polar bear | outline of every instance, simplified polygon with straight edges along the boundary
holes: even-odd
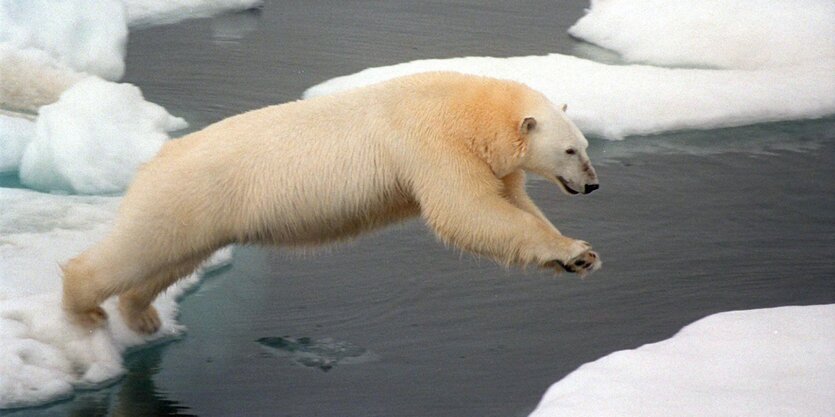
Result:
[[[425,73],[395,79],[346,92],[259,109],[226,119],[166,144],[157,156],[141,168],[123,199],[112,231],[100,242],[64,265],[63,308],[76,322],[92,328],[107,319],[99,304],[110,296],[119,295],[119,310],[129,327],[140,333],[155,333],[161,322],[151,303],[157,294],[194,269],[214,251],[231,243],[257,243],[303,248],[351,238],[363,232],[420,215],[443,242],[507,265],[534,265],[585,274],[600,268],[601,260],[588,243],[561,235],[525,192],[525,172],[535,173],[557,184],[566,194],[589,193],[600,185],[586,152],[588,142],[563,111],[539,93],[519,83],[454,73]]]

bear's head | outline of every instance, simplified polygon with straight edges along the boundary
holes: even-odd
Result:
[[[590,193],[600,187],[598,178],[586,152],[588,141],[577,127],[566,115],[567,106],[563,105],[558,108],[548,101],[547,105],[539,106],[536,113],[525,117],[517,123],[520,136],[526,139],[526,151],[521,163],[522,169],[539,175],[559,185],[566,194]]]

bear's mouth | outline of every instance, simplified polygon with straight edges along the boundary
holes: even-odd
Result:
[[[572,195],[575,195],[579,193],[569,186],[567,180],[561,176],[557,176],[557,178],[560,184],[564,190],[568,193]]]

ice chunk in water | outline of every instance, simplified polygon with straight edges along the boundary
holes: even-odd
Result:
[[[20,169],[21,182],[28,187],[45,191],[59,191],[89,194],[115,193],[123,190],[130,182],[139,165],[153,157],[168,138],[167,132],[188,126],[183,119],[171,116],[161,106],[145,101],[139,89],[133,85],[112,83],[91,76],[77,83],[63,94],[58,102],[41,108],[36,124],[35,138],[28,146],[24,154]]]
[[[620,416],[718,416],[751,417],[812,416],[832,415],[835,404],[835,345],[833,341],[835,325],[835,304],[816,306],[792,306],[755,310],[726,312],[713,315],[686,326],[672,338],[635,349],[616,352],[582,366],[549,388],[531,417]]]
[[[71,396],[76,388],[99,386],[112,381],[124,373],[121,357],[127,349],[144,346],[154,341],[179,335],[185,329],[176,320],[179,306],[177,300],[198,282],[202,273],[232,262],[232,248],[224,248],[217,252],[195,273],[175,284],[153,301],[163,322],[160,331],[153,335],[139,335],[128,329],[116,307],[114,298],[102,304],[109,316],[107,326],[91,332],[68,322],[61,308],[61,281],[59,265],[105,235],[116,212],[119,198],[96,196],[59,196],[22,189],[0,188],[0,409],[36,405]]]
[[[0,3],[0,42],[5,42],[17,48],[36,48],[47,52],[51,57],[76,70],[98,75],[107,79],[114,80],[120,79],[124,71],[124,60],[128,31],[124,4],[119,0],[100,0],[93,2],[86,0],[7,0]]]
[[[667,65],[688,65],[748,69],[815,62],[835,59],[835,3],[831,0],[801,0],[765,2],[758,0],[619,0],[593,1],[587,14],[569,29],[571,35],[615,51],[630,61]]]
[[[451,71],[518,81],[524,83],[546,95],[553,103],[567,103],[569,116],[585,134],[617,139],[630,135],[643,135],[676,130],[740,126],[755,123],[821,117],[835,112],[835,79],[832,75],[835,59],[793,67],[788,66],[753,70],[731,70],[667,68],[643,65],[608,65],[561,54],[503,58],[479,57],[421,60],[388,66],[365,69],[357,73],[329,80],[305,90],[304,97],[308,98],[335,93],[410,74],[432,71]]]

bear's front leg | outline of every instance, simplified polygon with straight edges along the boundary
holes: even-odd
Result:
[[[509,174],[501,179],[504,188],[502,193],[509,202],[515,206],[537,217],[547,224],[559,233],[559,231],[549,220],[536,205],[527,193],[525,188],[526,186],[526,174],[520,169]]]
[[[582,277],[600,268],[601,264],[599,255],[591,249],[591,245],[584,241],[572,240],[566,249],[571,255],[567,264],[558,259],[548,262],[544,266],[548,268],[558,268],[558,270],[577,273]],[[504,187],[503,194],[509,202],[520,209],[533,215],[541,220],[556,232],[559,232],[530,198],[525,189],[526,175],[522,170],[517,170],[501,179]]]
[[[455,175],[446,176],[444,184],[429,181],[416,183],[416,196],[422,211],[422,215],[430,226],[442,240],[465,250],[490,257],[503,264],[535,265],[550,268],[556,268],[585,275],[601,267],[600,257],[588,243],[563,236],[545,220],[510,203],[502,194],[502,183],[489,172],[481,173],[476,165],[465,169],[455,169]]]

